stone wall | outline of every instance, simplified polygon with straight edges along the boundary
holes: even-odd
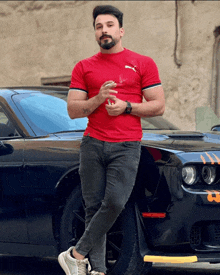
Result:
[[[210,100],[212,73],[212,62],[214,39],[213,31],[220,23],[220,1],[178,1],[176,6],[176,1],[0,1],[0,52],[1,56],[0,79],[0,86],[40,85],[45,78],[61,77],[70,76],[73,66],[80,60],[96,53],[99,49],[94,37],[94,32],[92,24],[92,9],[98,4],[111,4],[116,6],[124,12],[124,21],[125,35],[123,39],[123,46],[130,49],[153,58],[158,66],[166,97],[166,110],[164,116],[182,129],[195,129],[195,108],[202,106],[210,106]]]

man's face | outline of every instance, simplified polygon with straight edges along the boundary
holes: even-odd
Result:
[[[99,46],[106,50],[110,49],[118,43],[123,35],[124,35],[124,29],[119,27],[119,23],[116,17],[112,15],[105,14],[103,15],[98,15],[95,21],[95,33],[96,41],[98,42]]]

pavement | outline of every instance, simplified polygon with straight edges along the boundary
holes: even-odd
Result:
[[[28,258],[20,257],[4,256],[0,256],[0,275],[65,275],[63,271],[59,265],[56,259],[49,259],[51,258],[41,259],[32,257]],[[168,264],[154,263],[152,269],[149,273],[149,275],[215,275],[220,274],[220,264],[199,263],[177,264]],[[135,275],[141,275],[140,273]]]
[[[152,271],[148,274],[151,275],[200,275],[215,275],[220,274],[220,264],[199,263],[176,264],[163,263],[154,263],[153,266]]]

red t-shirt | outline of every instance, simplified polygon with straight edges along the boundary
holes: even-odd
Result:
[[[107,81],[111,80],[118,84],[114,89],[119,92],[115,95],[120,99],[135,103],[141,103],[143,98],[142,90],[155,86],[161,85],[161,83],[157,67],[154,61],[149,57],[141,55],[125,48],[123,51],[113,54],[103,54],[100,52],[93,56],[77,63],[73,69],[70,87],[70,90],[80,90],[87,93],[89,98],[96,96],[99,92],[101,86]],[[88,116],[88,124],[84,134],[86,136],[88,135],[97,139],[110,142],[135,141],[141,141],[142,133],[140,117],[130,114],[122,114],[118,116],[109,116],[106,109],[107,100],[97,108],[93,113]]]

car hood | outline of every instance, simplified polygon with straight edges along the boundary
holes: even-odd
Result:
[[[170,151],[181,152],[194,152],[203,151],[201,152],[210,151],[216,151],[220,150],[220,135],[216,132],[209,132],[205,133],[175,130],[160,130],[156,132],[154,131],[149,132],[145,131],[143,133],[143,137],[142,142],[143,144]]]
[[[175,152],[194,152],[203,151],[201,152],[210,151],[216,151],[220,150],[220,134],[217,132],[210,132],[206,133],[175,130],[144,130],[143,133],[142,144],[146,146],[151,146],[153,147]],[[83,137],[83,132],[66,132],[62,133],[57,133],[56,135],[59,139],[66,140],[79,140]]]

